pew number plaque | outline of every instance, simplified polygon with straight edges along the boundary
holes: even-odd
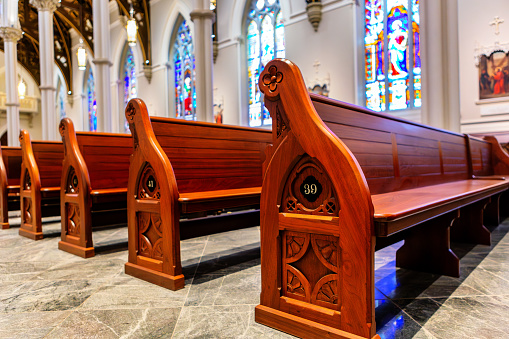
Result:
[[[314,176],[310,175],[311,176],[307,176],[305,180],[301,183],[300,188],[300,192],[305,199],[312,203],[316,201],[322,192],[323,189],[321,184],[320,183]]]
[[[151,193],[154,192],[154,191],[156,187],[156,181],[154,177],[155,176],[150,175],[147,179],[146,184],[146,186]]]

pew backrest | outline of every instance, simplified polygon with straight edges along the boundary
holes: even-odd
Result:
[[[179,193],[233,189],[251,187],[260,187],[262,183],[262,176],[263,150],[270,141],[270,131],[258,129],[199,122],[192,122],[174,119],[151,117],[151,122],[154,133],[158,141],[171,163],[177,182]]]
[[[467,143],[464,135],[438,129],[368,110],[364,108],[312,94],[311,98],[314,106],[321,119],[332,132],[340,138],[354,155],[362,169],[370,188],[371,194],[376,194],[437,184],[452,181],[469,179],[469,173]]]
[[[1,149],[3,163],[5,167],[6,174],[7,180],[7,185],[12,186],[19,186],[21,169],[22,156],[21,151],[21,147],[2,146]]]

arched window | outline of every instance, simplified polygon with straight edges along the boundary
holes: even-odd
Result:
[[[85,89],[86,99],[86,103],[89,121],[89,131],[97,131],[97,108],[95,90],[94,78],[92,70],[89,65],[87,81]]]
[[[56,103],[58,115],[60,119],[61,120],[66,117],[65,104],[66,91],[66,87],[64,83],[61,81],[60,77],[58,77],[57,88],[57,99]]]
[[[408,109],[421,107],[421,76],[419,0],[365,0],[365,25],[365,79],[366,107],[377,111]]]
[[[125,55],[122,75],[123,73],[124,93],[124,100],[123,98],[124,106],[124,110],[127,105],[130,99],[137,97],[137,84],[135,67],[134,58],[131,48],[128,46]],[[124,129],[127,133],[130,131],[129,124],[125,118],[124,123]]]
[[[187,23],[184,19],[178,30],[174,45],[174,57],[175,85],[175,92],[176,114],[176,118],[183,118],[187,120],[196,120],[196,102],[195,79],[195,63],[193,43],[191,33]]]
[[[249,126],[256,126],[269,125],[272,123],[270,115],[268,111],[263,105],[261,101],[261,94],[257,85],[259,76],[266,64],[275,57],[280,58],[285,57],[284,27],[279,2],[278,0],[252,0],[246,23],[247,30],[247,64],[249,87],[248,86],[249,110]]]

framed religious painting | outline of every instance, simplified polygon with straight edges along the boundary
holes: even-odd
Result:
[[[496,51],[488,55],[483,54],[479,60],[479,99],[486,99],[504,97],[509,97],[509,52]]]

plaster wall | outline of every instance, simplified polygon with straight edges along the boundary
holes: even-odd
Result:
[[[509,44],[509,2],[505,0],[492,0],[488,1],[476,0],[461,0],[459,8],[459,56],[460,78],[460,96],[461,126],[462,132],[471,133],[509,131],[509,96],[504,99],[489,99],[479,100],[479,71],[475,64],[475,47],[480,46],[493,46],[498,42],[502,44]],[[506,22],[499,25],[500,34],[496,35],[494,26],[490,26],[496,15]]]

